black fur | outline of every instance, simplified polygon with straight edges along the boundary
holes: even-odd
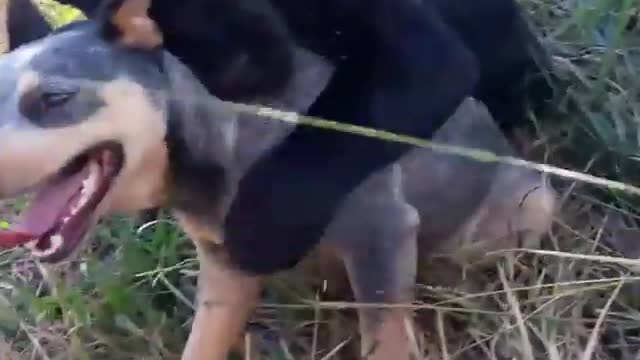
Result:
[[[367,0],[186,0],[177,5],[171,0],[154,0],[149,13],[165,34],[165,47],[188,65],[213,94],[224,99],[240,101],[261,94],[270,94],[286,83],[290,69],[290,45],[295,42],[329,59],[338,68],[328,87],[308,112],[312,115],[427,138],[439,128],[467,95],[474,95],[487,104],[494,117],[506,128],[524,118],[524,82],[527,72],[534,67],[529,51],[535,41],[513,0]],[[244,269],[258,273],[269,273],[292,266],[316,243],[343,198],[368,175],[396,160],[408,150],[408,146],[301,126],[281,145],[252,168],[242,180],[227,218],[226,239],[235,262]],[[80,0],[62,0],[72,4]]]
[[[376,13],[385,13],[386,18],[394,18],[402,6],[419,6],[408,0],[398,2],[387,0],[368,2],[361,0],[340,0],[299,2],[288,0],[186,0],[177,7],[169,0],[153,0],[149,16],[158,22],[165,36],[165,46],[195,71],[211,92],[224,99],[239,100],[253,97],[256,93],[269,94],[286,82],[290,66],[288,45],[294,40],[313,51],[325,56],[341,68],[363,73],[371,72],[375,62],[376,44],[375,28],[382,28],[383,22],[375,17]],[[479,78],[472,87],[474,96],[486,103],[497,121],[507,130],[524,119],[523,104],[525,94],[524,81],[527,74],[537,69],[529,52],[541,50],[513,0],[493,0],[480,2],[467,0],[426,0],[420,7],[424,9],[423,21],[444,23],[445,32],[452,33],[473,53]],[[436,58],[438,47],[431,42],[440,38],[434,33],[430,35],[435,39],[419,36],[417,30],[413,36],[405,37],[402,42],[391,39],[396,51],[402,46],[416,56],[421,53]],[[61,0],[60,2],[75,6],[92,16],[96,14],[100,0]],[[347,81],[360,83],[364,80],[345,70],[334,82],[343,83]],[[433,79],[421,86],[433,88],[437,85]],[[342,114],[337,120],[351,122],[356,121]],[[245,54],[248,59],[241,67],[239,59]],[[325,97],[336,99],[331,90]],[[333,87],[340,90],[343,85]],[[341,94],[350,92],[342,89]]]
[[[51,31],[51,27],[35,5],[31,0],[9,0],[8,5],[8,22],[7,26],[9,35],[10,51],[24,44],[38,39],[44,36]]]
[[[88,16],[93,16],[97,10],[101,3],[100,0],[58,0],[57,2],[59,3],[73,6],[84,13]]]

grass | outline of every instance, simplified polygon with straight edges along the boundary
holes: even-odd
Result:
[[[443,286],[420,285],[424,323],[432,330],[426,339],[418,339],[417,345],[430,353],[430,359],[635,359],[640,347],[640,313],[639,300],[640,261],[624,258],[614,247],[630,258],[640,257],[640,246],[633,246],[640,233],[635,198],[575,182],[555,180],[564,200],[560,215],[542,250],[520,250],[507,252],[493,270]],[[141,228],[135,219],[114,217],[103,223],[85,257],[66,269],[43,269],[19,251],[0,253],[0,359],[178,359],[188,331],[198,266],[190,243],[167,215],[160,222]],[[530,117],[536,133],[530,144],[537,160],[634,184],[638,183],[640,99],[640,23],[637,0],[521,0],[553,56],[555,70],[551,80],[557,92],[552,106],[558,111],[543,118]],[[270,282],[264,304],[256,312],[253,341],[267,353],[262,359],[330,359],[334,351],[351,347],[357,334],[353,314],[345,309],[358,304],[315,301],[317,293],[295,273],[278,276]],[[76,18],[80,14],[46,0],[40,0],[48,17],[56,26]],[[18,202],[4,208],[18,210],[23,204]]]

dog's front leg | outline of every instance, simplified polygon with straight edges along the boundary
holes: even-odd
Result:
[[[213,237],[205,236],[199,231],[189,231],[189,226],[184,226],[185,230],[195,242],[200,263],[200,273],[198,279],[198,287],[197,306],[190,334],[181,360],[225,360],[244,332],[246,323],[259,299],[261,288],[261,278],[243,273],[236,269],[232,268],[228,262],[223,246],[212,242]]]
[[[328,230],[325,240],[334,246],[345,264],[349,279],[357,302],[368,304],[409,304],[413,303],[417,266],[417,233],[420,220],[418,212],[411,205],[407,203],[402,192],[401,171],[398,165],[375,175],[355,191],[349,198]],[[410,336],[413,331],[412,310],[396,306],[386,307],[365,306],[358,309],[361,338],[361,356],[368,360],[410,360],[415,352]]]

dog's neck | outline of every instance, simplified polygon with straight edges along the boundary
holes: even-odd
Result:
[[[168,119],[170,132],[167,139],[176,147],[173,153],[182,156],[188,152],[188,161],[193,164],[210,164],[212,177],[207,185],[210,196],[197,206],[193,204],[181,204],[182,199],[193,197],[193,192],[198,190],[179,186],[179,193],[173,194],[172,205],[179,212],[184,210],[184,206],[190,207],[191,212],[202,212],[196,222],[202,221],[201,226],[213,226],[223,219],[227,209],[235,195],[235,189],[239,180],[252,165],[286,137],[295,128],[294,124],[265,117],[237,111],[233,104],[223,101],[209,93],[188,68],[173,56],[167,53],[164,61],[164,65],[170,90],[168,94]],[[333,72],[333,68],[316,56],[300,49],[296,54],[294,65],[296,70],[289,84],[283,92],[272,97],[253,100],[251,104],[271,107],[287,111],[305,112],[325,88]],[[189,174],[178,174],[174,181],[185,181],[187,187],[195,185],[189,183]],[[173,159],[177,164],[185,159]],[[171,145],[168,152],[172,153]],[[224,178],[217,178],[218,174]],[[194,205],[200,209],[193,209]]]
[[[257,115],[234,110],[233,104],[221,100],[210,94],[190,70],[170,54],[166,54],[165,62],[175,102],[181,104],[181,111],[185,112],[196,111],[197,107],[192,105],[206,106],[209,119],[199,119],[200,114],[190,114],[184,117],[209,124],[186,126],[184,135],[190,142],[205,141],[211,148],[208,155],[217,163],[222,165],[232,174],[240,176],[257,160],[281,141],[293,130],[295,124]],[[333,66],[320,57],[299,47],[294,53],[294,73],[288,85],[281,93],[251,101],[250,105],[259,105],[281,110],[305,113],[328,84],[334,70]],[[202,132],[204,128],[215,129],[204,134]],[[215,122],[215,126],[210,126],[209,122]]]

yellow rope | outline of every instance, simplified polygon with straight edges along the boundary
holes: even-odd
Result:
[[[640,188],[635,186],[587,174],[545,164],[537,163],[510,156],[503,156],[481,149],[474,149],[437,143],[431,141],[355,125],[340,123],[333,121],[301,115],[294,112],[289,112],[267,107],[235,103],[231,105],[239,112],[255,114],[282,121],[303,125],[319,127],[327,130],[348,132],[362,136],[376,138],[386,141],[391,141],[403,143],[440,152],[466,157],[482,162],[489,162],[500,163],[527,168],[532,170],[582,182],[635,195],[640,195]]]

